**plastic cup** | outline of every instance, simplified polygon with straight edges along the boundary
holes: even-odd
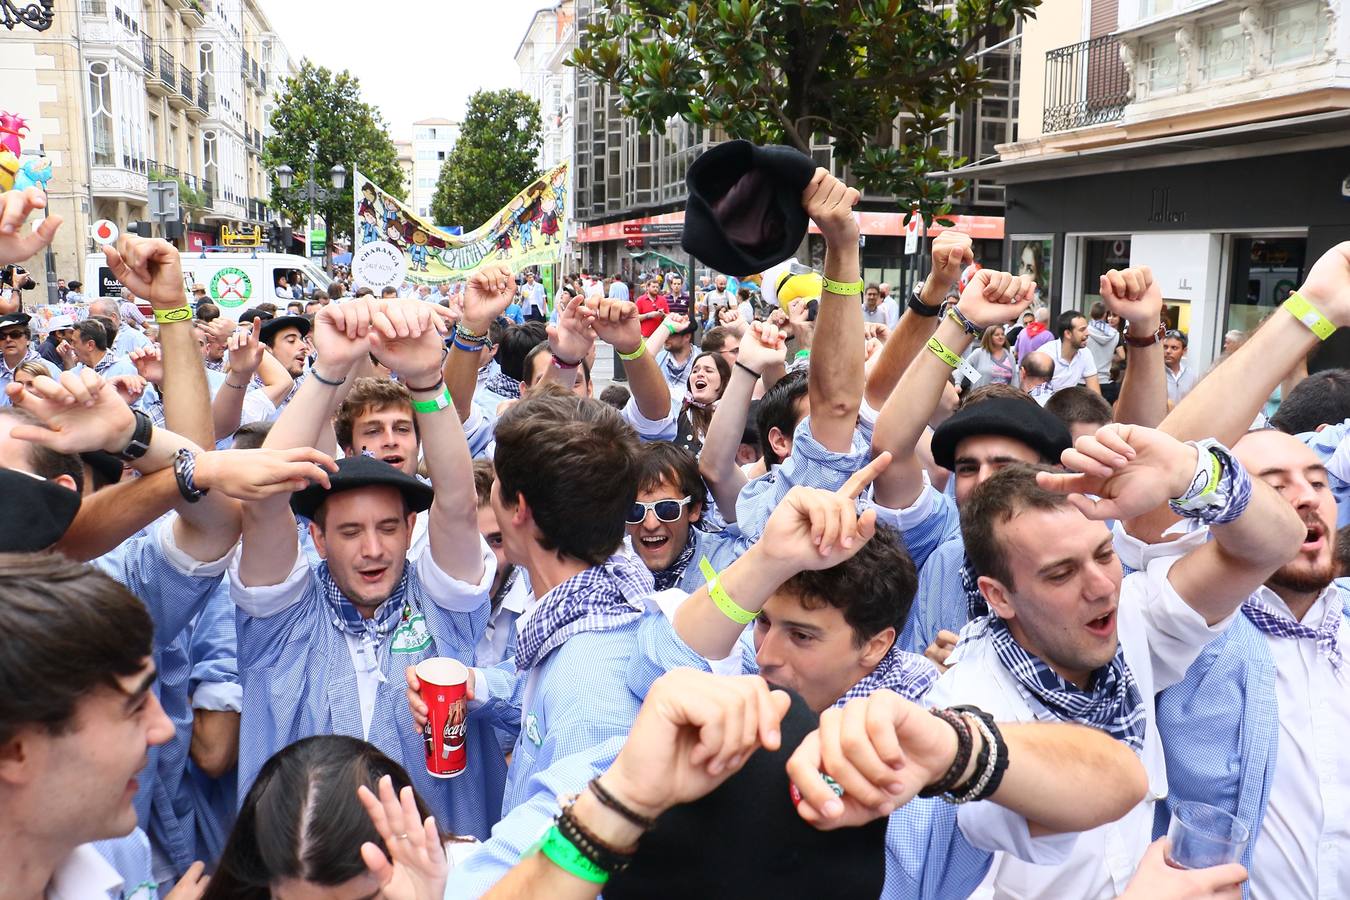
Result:
[[[1212,805],[1194,801],[1177,803],[1173,810],[1168,831],[1169,846],[1167,864],[1180,869],[1202,869],[1240,861],[1249,838],[1249,831],[1246,825],[1228,813]]]
[[[423,730],[427,770],[430,775],[440,778],[454,778],[465,770],[467,763],[466,741],[467,719],[467,681],[469,674],[467,667],[456,659],[435,656],[416,665],[416,674],[421,684],[420,691],[421,698],[428,708],[428,720]]]

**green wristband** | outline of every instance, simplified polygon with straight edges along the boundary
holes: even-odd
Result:
[[[699,565],[702,573],[706,579],[710,597],[720,612],[733,622],[740,625],[746,625],[756,620],[758,613],[748,611],[734,601],[721,583],[717,573],[706,557],[701,557]]]
[[[578,878],[593,884],[604,884],[609,880],[609,874],[585,857],[561,832],[555,823],[546,833],[537,847],[538,851],[561,869]]]
[[[428,414],[433,413],[452,407],[453,401],[447,386],[439,395],[430,400],[423,401],[413,400],[411,404],[414,412]]]
[[[1336,331],[1334,324],[1306,298],[1297,292],[1292,292],[1282,305],[1283,308],[1310,329],[1319,339],[1324,341]]]

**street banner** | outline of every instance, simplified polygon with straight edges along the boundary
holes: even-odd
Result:
[[[531,266],[559,263],[566,229],[565,219],[568,166],[566,162],[546,172],[519,192],[505,207],[480,227],[456,236],[415,215],[409,208],[358,172],[354,176],[356,246],[353,253],[352,274],[357,286],[368,286],[377,291],[387,285],[397,286],[403,282],[432,285],[464,279],[489,262],[503,261],[515,271]]]

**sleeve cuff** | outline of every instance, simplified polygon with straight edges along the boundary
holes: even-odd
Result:
[[[456,578],[443,571],[436,565],[429,544],[416,561],[418,575],[427,594],[439,608],[452,612],[473,612],[487,601],[496,572],[496,557],[480,536],[479,544],[484,570],[479,583],[473,584]]]
[[[491,697],[490,686],[480,670],[476,667],[469,668],[473,681],[473,699],[467,700],[467,708],[471,711],[481,708]]]
[[[193,695],[192,702],[192,708],[201,710],[242,712],[243,689],[239,683],[207,683],[200,685]]]
[[[1146,543],[1127,533],[1122,523],[1117,521],[1113,526],[1113,540],[1114,548],[1122,563],[1130,571],[1141,571],[1147,569],[1154,561],[1170,557],[1180,557],[1206,542],[1208,538],[1208,528],[1203,526],[1189,531],[1185,530],[1193,520],[1183,520],[1178,526],[1168,529],[1166,535],[1179,534],[1175,539],[1155,544]]]
[[[872,502],[877,511],[879,519],[902,532],[910,530],[928,519],[933,513],[941,495],[932,487],[928,472],[925,469],[922,473],[923,488],[912,505],[902,509],[894,509]]]
[[[196,559],[177,546],[174,534],[174,526],[180,520],[176,513],[161,519],[159,526],[158,543],[165,559],[175,570],[184,575],[199,577],[213,577],[221,575],[230,568],[235,556],[236,544],[217,560],[203,562]]]
[[[672,433],[679,412],[680,406],[672,404],[671,410],[664,418],[655,420],[646,418],[638,408],[635,398],[631,397],[622,411],[622,415],[635,429],[641,437],[649,439],[659,439]]]
[[[308,560],[304,552],[297,548],[295,561],[291,570],[282,581],[274,585],[244,586],[240,580],[237,558],[229,568],[231,596],[237,606],[248,615],[260,618],[272,615],[297,602],[309,587],[312,576]]]
[[[957,822],[963,837],[974,847],[991,852],[1006,852],[1026,862],[1039,865],[1061,865],[1067,861],[1076,843],[1077,832],[1034,837],[1030,833],[1028,823],[1023,816],[989,801],[983,801],[962,806],[958,809]]]

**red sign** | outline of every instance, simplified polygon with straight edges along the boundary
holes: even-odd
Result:
[[[580,227],[576,240],[582,243],[617,240],[637,235],[668,234],[683,223],[684,214],[683,210],[611,223]],[[947,217],[955,230],[969,234],[975,239],[1001,240],[1005,237],[1004,218],[1000,216],[952,215]],[[903,213],[865,212],[858,213],[862,234],[869,236],[903,236],[905,232]],[[926,235],[931,238],[949,229],[933,221],[926,229]],[[811,233],[820,233],[813,223],[810,228]]]

